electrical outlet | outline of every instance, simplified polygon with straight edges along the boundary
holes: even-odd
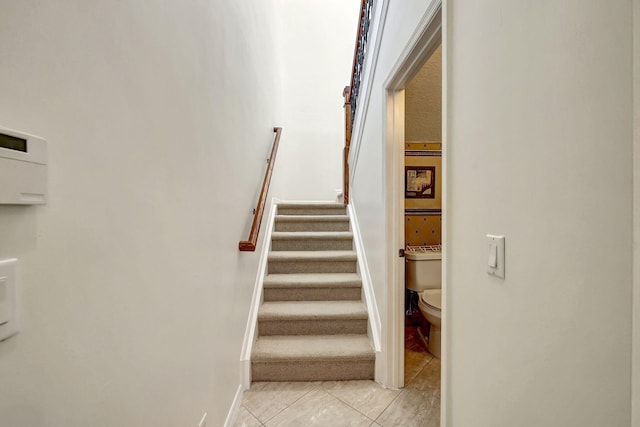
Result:
[[[206,427],[207,422],[206,424],[207,413],[204,413],[198,425],[198,427]]]

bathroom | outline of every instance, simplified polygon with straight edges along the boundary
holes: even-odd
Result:
[[[434,392],[430,407],[424,409],[430,412],[439,407],[440,395],[440,343],[441,287],[442,203],[442,68],[441,47],[438,47],[413,79],[405,86],[405,140],[404,144],[405,164],[404,172],[405,286],[405,387],[412,387],[417,384]]]

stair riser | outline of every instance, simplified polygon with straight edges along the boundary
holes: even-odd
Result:
[[[346,215],[346,208],[341,206],[329,208],[298,207],[287,207],[280,205],[278,208],[278,214],[281,215]]]
[[[311,260],[309,261],[269,261],[268,266],[268,272],[271,274],[284,274],[307,273],[356,273],[356,261],[321,261]]]
[[[276,219],[274,230],[283,232],[294,231],[294,232],[301,231],[301,232],[308,231],[349,231],[349,225],[348,221],[315,221],[311,220],[307,221],[277,221]]]
[[[375,364],[374,360],[351,360],[345,361],[336,360],[332,361],[293,361],[271,362],[252,362],[252,381],[320,381],[343,380],[362,380],[374,378]]]
[[[274,251],[309,251],[332,250],[351,250],[353,247],[352,239],[282,239],[280,240],[273,240],[271,249]]]
[[[348,334],[367,334],[367,319],[325,320],[315,320],[287,320],[259,321],[259,336],[280,335],[325,335]]]
[[[361,296],[362,292],[360,287],[352,288],[295,288],[291,289],[287,288],[264,288],[264,301],[327,301],[350,300],[361,300]]]

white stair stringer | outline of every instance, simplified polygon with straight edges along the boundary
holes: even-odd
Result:
[[[347,207],[347,211],[350,218],[351,230],[354,236],[354,251],[356,252],[358,261],[358,272],[361,277],[364,302],[366,305],[369,318],[369,328],[368,333],[371,344],[377,356],[381,353],[381,336],[382,326],[374,291],[363,243],[359,228],[359,223],[352,205],[350,203]],[[376,356],[376,372],[375,379],[379,382],[379,373],[382,368],[379,364],[380,359]]]
[[[274,198],[271,202],[269,213],[265,227],[264,243],[262,249],[255,282],[243,343],[240,360],[241,366],[241,387],[245,390],[249,389],[252,381],[251,374],[251,356],[254,344],[257,338],[257,325],[258,311],[263,299],[263,283],[266,273],[268,256],[270,247],[271,235],[274,227],[274,223],[278,200]]]

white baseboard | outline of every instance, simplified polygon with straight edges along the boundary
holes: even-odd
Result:
[[[235,396],[224,423],[224,427],[232,427],[236,420],[242,402],[244,389],[242,385],[238,385]]]
[[[273,228],[277,209],[277,204],[280,200],[273,198],[269,210],[269,215],[266,222],[264,239],[255,281],[253,294],[246,327],[240,359],[240,380],[242,389],[249,389],[251,382],[251,356],[253,344],[257,338],[256,331],[258,311],[262,302],[262,293],[263,283],[266,272],[268,256]]]
[[[374,350],[378,356],[381,351],[381,322],[377,304],[364,248],[364,244],[360,233],[358,220],[352,202],[347,207],[349,215],[354,239],[354,246],[357,254],[358,264],[358,269],[362,279],[363,291],[369,317],[369,328],[370,336]]]

